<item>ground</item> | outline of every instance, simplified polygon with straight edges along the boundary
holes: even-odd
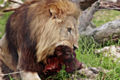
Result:
[[[92,38],[82,37],[80,37],[79,44],[79,49],[75,52],[77,52],[77,57],[79,61],[85,64],[89,67],[100,67],[104,69],[109,70],[109,72],[105,73],[100,72],[98,78],[97,76],[97,80],[120,80],[120,63],[116,62],[118,61],[113,61],[113,58],[109,57],[104,57],[102,53],[99,55],[95,55],[94,52],[95,49],[101,48],[105,46],[114,45],[120,45],[120,39],[117,43],[110,41],[109,41],[104,44],[99,44],[95,42]],[[120,19],[120,12],[111,10],[104,11],[106,10],[101,10],[96,13],[94,17],[93,22],[98,27],[107,22],[110,21],[117,19]],[[0,39],[4,33],[5,25],[7,19],[11,13],[12,12],[6,13],[3,15],[0,11]],[[57,74],[58,75],[51,78],[62,80],[65,80],[69,78],[71,75],[66,73],[64,70],[64,66],[62,71],[61,69],[61,72]],[[87,76],[79,75],[78,76],[83,78]],[[10,80],[12,80],[11,78]]]

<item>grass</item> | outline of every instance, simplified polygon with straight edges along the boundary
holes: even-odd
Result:
[[[0,0],[0,4],[4,3],[3,2],[3,0]]]
[[[89,39],[85,37],[84,36],[84,40],[82,39],[80,39],[79,44],[79,48],[77,52],[77,56],[78,60],[82,62],[88,66],[96,67],[100,67],[104,69],[111,71],[104,75],[104,74],[105,73],[100,73],[99,77],[98,75],[98,80],[102,80],[103,76],[104,76],[104,80],[120,80],[120,66],[119,68],[120,64],[118,62],[114,62],[112,57],[104,57],[102,53],[100,55],[96,55],[94,54],[94,50],[97,48],[102,48],[100,47],[104,45],[100,45],[96,44],[92,38],[90,39],[89,37]],[[106,44],[107,42],[109,46],[110,44],[110,43],[112,44],[113,42],[108,42],[110,41],[106,42]],[[120,45],[119,42],[117,43],[114,44],[116,45]]]
[[[94,22],[96,26],[101,26],[101,25],[106,23],[107,22],[112,21],[116,19],[120,19],[120,11],[108,10],[103,10],[96,12],[96,14],[94,15],[93,24]]]
[[[1,37],[4,33],[5,29],[5,25],[9,16],[11,13],[12,12],[7,13],[5,15],[1,16],[0,17],[0,39]]]
[[[98,67],[102,67],[104,69],[111,71],[106,74],[105,74],[101,72],[98,77],[97,80],[120,80],[120,64],[118,62],[114,62],[112,57],[104,57],[102,53],[99,55],[95,55],[94,52],[95,49],[101,48],[105,46],[108,46],[112,44],[113,45],[120,45],[120,41],[119,41],[116,43],[112,41],[109,41],[104,44],[101,45],[96,43],[91,37],[84,37],[80,36],[79,45],[79,49],[76,51],[77,55],[77,59],[81,62],[87,65],[87,66]],[[103,24],[109,21],[116,20],[114,19],[119,19],[120,17],[120,12],[111,10],[106,10],[108,11],[103,10],[102,11],[98,11],[95,15],[93,19],[93,21],[97,27],[102,25]],[[6,14],[0,17],[0,38],[4,33],[5,25],[8,18],[11,13],[6,13]],[[63,70],[60,71],[57,75],[58,76],[51,76],[48,78],[53,78],[55,80],[55,79],[60,80],[64,80],[68,79],[71,75],[66,73],[63,67]],[[10,76],[10,80],[14,80],[11,78]],[[84,76],[79,76],[82,77]]]

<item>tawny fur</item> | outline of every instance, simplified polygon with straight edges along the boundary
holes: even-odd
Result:
[[[53,53],[54,48],[55,48],[57,43],[61,41],[62,41],[60,31],[60,27],[63,23],[64,22],[65,24],[65,20],[67,16],[75,16],[73,17],[77,18],[79,14],[79,10],[75,7],[77,6],[71,2],[70,2],[66,0],[61,0],[55,1],[57,0],[46,1],[50,3],[46,3],[44,0],[40,2],[42,4],[35,4],[31,5],[29,11],[28,16],[32,16],[31,12],[36,12],[32,19],[33,19],[31,23],[31,27],[30,25],[32,32],[31,30],[31,35],[34,40],[35,36],[37,39],[37,44],[36,49],[37,47],[37,54],[36,52],[37,56],[39,62],[40,61],[46,58],[47,55],[52,55]],[[72,24],[74,20],[70,21],[69,22],[67,25],[63,25],[66,26],[67,28],[67,26],[73,29],[76,29],[73,24]],[[49,11],[51,12],[52,17],[48,17],[50,16]],[[41,7],[36,9],[36,7],[39,7],[39,6]],[[74,37],[76,37],[77,38],[75,34]],[[72,43],[74,41],[73,39]],[[62,34],[64,34],[63,32]],[[75,40],[77,40],[76,38]],[[76,33],[77,35],[77,32]]]
[[[6,35],[5,33],[0,41],[0,60],[2,60],[5,64],[5,65],[9,66],[10,69],[16,71],[16,66],[12,61],[12,57],[10,53],[9,53],[7,40],[6,39]]]
[[[8,55],[10,52],[10,58],[12,55],[12,60],[9,60],[14,63],[15,63],[15,67],[16,65],[19,70],[19,68],[24,70],[29,71],[35,72],[40,71],[42,63],[41,62],[46,59],[47,56],[52,55],[53,55],[55,48],[60,45],[66,45],[72,48],[78,45],[78,19],[80,12],[76,5],[68,0],[33,0],[35,1],[27,2],[24,4],[13,13],[8,20],[6,30],[6,34],[4,39],[7,41],[7,47],[6,51],[3,50],[3,52],[8,52],[9,53],[4,55]]]

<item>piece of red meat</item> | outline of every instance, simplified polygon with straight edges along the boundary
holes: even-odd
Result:
[[[43,69],[44,75],[53,75],[60,71],[61,70],[63,65],[65,65],[65,68],[66,72],[70,72],[71,73],[78,69],[82,68],[82,64],[76,59],[76,55],[75,51],[74,51],[70,48],[67,46],[60,46],[56,47],[56,48],[53,56],[49,56],[47,59],[47,64],[45,66],[44,71]]]

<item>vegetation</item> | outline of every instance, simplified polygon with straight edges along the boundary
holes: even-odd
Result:
[[[107,46],[111,44],[120,45],[118,41],[118,43],[115,43],[111,41],[106,42],[106,43],[105,45],[103,44],[100,45],[93,41],[95,40],[91,39],[93,38],[89,39],[85,37],[82,39],[80,39],[79,44],[79,48],[77,52],[77,57],[79,60],[80,61],[87,65],[88,66],[96,67],[100,67],[104,69],[111,71],[106,74],[102,73],[101,72],[98,78],[98,80],[119,80],[120,78],[120,66],[119,68],[120,64],[119,65],[117,61],[115,62],[114,62],[112,57],[108,57],[107,55],[107,57],[103,56],[102,52],[100,55],[98,55],[94,54],[94,50],[100,48],[104,47],[103,46]]]
[[[5,14],[4,15],[1,13],[0,14],[1,15],[3,16],[0,16],[0,39],[4,33],[5,29],[5,26],[8,18],[11,13],[11,12]]]
[[[101,25],[106,23],[107,22],[112,21],[116,19],[120,19],[120,14],[119,16],[120,12],[119,11],[109,10],[103,10],[96,12],[96,14],[94,15],[93,24],[94,22],[96,26],[101,26]]]
[[[103,67],[101,68],[106,69],[110,71],[106,74],[105,74],[101,72],[98,77],[97,80],[120,80],[120,63],[113,61],[113,58],[111,57],[107,57],[103,56],[102,52],[100,55],[98,55],[94,54],[94,50],[100,48],[105,47],[103,46],[108,46],[112,44],[113,45],[120,45],[120,41],[119,41],[116,43],[112,41],[109,41],[104,44],[100,44],[96,43],[93,39],[88,37],[84,37],[80,36],[79,44],[79,48],[76,52],[77,54],[77,59],[81,62],[87,65],[87,66],[94,67]],[[114,19],[119,19],[120,17],[120,12],[111,10],[112,11],[107,11],[101,10],[103,11],[98,11],[95,15],[93,21],[96,24],[94,25],[100,26],[105,23],[109,21],[116,20]],[[4,33],[4,32],[6,21],[11,13],[6,13],[5,15],[1,16],[0,17],[0,38]],[[58,76],[52,76],[52,78],[60,80],[65,80],[71,76],[71,74],[67,74],[64,69],[64,68],[63,66],[63,70],[60,71],[57,75]],[[12,80],[14,80],[11,77],[9,78]],[[82,77],[84,76],[79,76]],[[50,76],[49,78],[51,78]]]

